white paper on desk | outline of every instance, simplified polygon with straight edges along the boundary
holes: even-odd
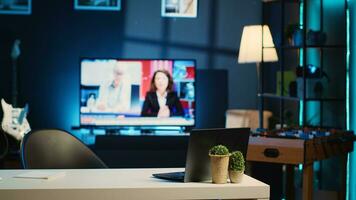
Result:
[[[51,180],[65,176],[65,172],[53,171],[31,171],[29,172],[28,172],[20,174],[14,176],[14,178],[34,179],[42,179]]]

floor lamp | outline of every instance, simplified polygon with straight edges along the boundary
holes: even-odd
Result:
[[[249,25],[244,27],[241,39],[238,57],[238,63],[256,63],[257,68],[258,90],[258,95],[261,95],[262,84],[261,79],[261,75],[260,62],[274,62],[278,61],[278,57],[276,51],[271,33],[269,27],[266,25]],[[263,111],[261,105],[263,104],[259,104],[259,127],[263,129]]]

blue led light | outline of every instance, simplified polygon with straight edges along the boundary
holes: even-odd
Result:
[[[350,72],[349,74],[350,66],[350,15],[349,8],[348,3],[349,5],[349,0],[346,0],[346,27],[346,127],[348,131],[350,128]],[[355,199],[355,197],[350,196],[350,183],[351,179],[350,178],[354,179],[355,177],[350,176],[350,160],[350,154],[348,154],[347,159],[346,183],[346,199]]]
[[[304,122],[303,121],[303,112],[304,104],[303,100],[300,100],[299,103],[299,125],[302,126]],[[303,0],[301,0],[299,10],[300,14],[299,23],[301,29],[303,29],[303,18],[304,10],[303,8],[304,4]],[[300,48],[299,51],[300,55],[299,56],[299,64],[302,68],[303,66],[303,56],[304,52],[303,48]]]

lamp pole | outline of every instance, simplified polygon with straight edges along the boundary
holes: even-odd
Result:
[[[257,91],[257,99],[259,114],[259,128],[263,128],[263,99],[262,83],[263,85],[262,81],[261,76],[262,78],[261,63],[259,62],[256,63],[257,77],[258,84]]]

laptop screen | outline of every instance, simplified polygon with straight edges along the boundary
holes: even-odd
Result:
[[[185,173],[184,182],[199,182],[211,180],[210,163],[209,151],[213,146],[221,144],[226,146],[230,152],[235,151],[241,151],[245,159],[246,159],[247,150],[250,132],[250,128],[224,128],[220,129],[196,129],[191,131],[189,141],[187,153]]]

